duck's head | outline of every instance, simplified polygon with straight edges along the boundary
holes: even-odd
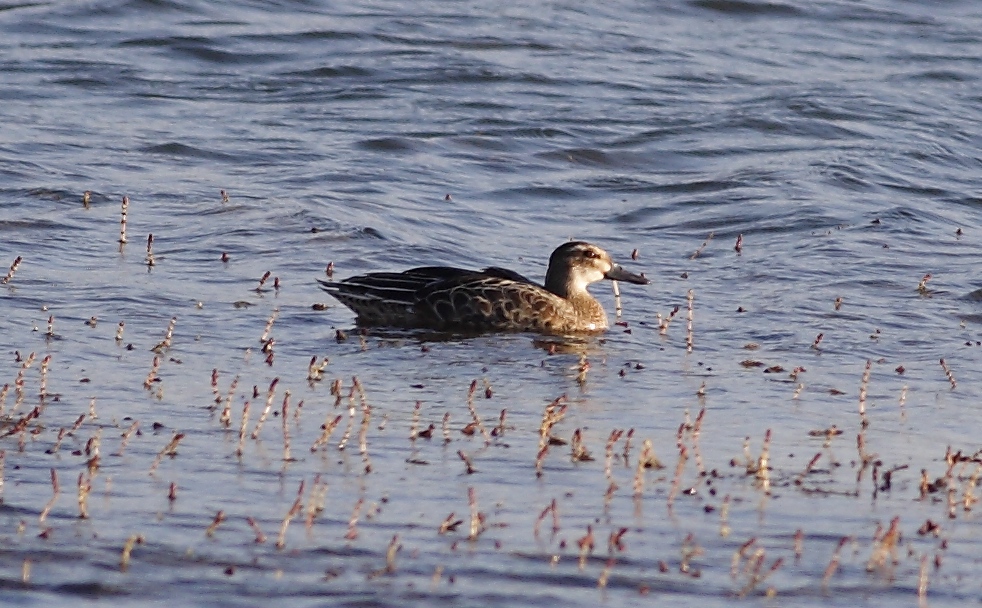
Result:
[[[559,246],[551,255],[546,278],[546,288],[553,293],[565,297],[585,291],[587,285],[604,279],[629,282],[636,284],[650,284],[649,280],[642,275],[629,272],[614,262],[609,254],[603,249],[590,243],[579,241],[571,241]]]

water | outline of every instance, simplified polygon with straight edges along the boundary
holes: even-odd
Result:
[[[493,3],[173,2],[7,3],[0,15],[0,265],[24,259],[0,294],[5,427],[0,598],[9,603],[237,606],[269,601],[301,605],[623,606],[643,603],[890,606],[915,602],[922,582],[930,605],[964,605],[982,598],[974,484],[982,355],[976,262],[980,250],[982,11],[975,3],[833,2]],[[560,344],[555,354],[528,334],[453,339],[351,330],[352,314],[315,288],[331,260],[339,276],[425,264],[500,265],[540,278],[550,251],[570,236],[595,241],[654,284],[622,287],[625,323],[598,340]],[[535,471],[543,409],[564,394],[569,408],[552,433],[568,441],[578,428],[594,461],[571,461],[570,446],[552,446]],[[282,417],[270,415],[256,440],[250,438],[275,377],[274,413],[289,389],[290,460],[284,460]],[[465,435],[469,385],[477,380],[474,407],[489,432],[506,409],[504,436]],[[948,448],[970,458],[953,464],[951,484],[922,495],[921,470],[933,481],[946,475]],[[645,438],[666,468],[646,470],[636,498],[637,464]],[[604,445],[613,430],[635,429],[626,460],[624,436],[614,444],[608,479]],[[143,388],[172,316],[177,318],[170,347],[160,349],[158,379]],[[768,431],[769,494],[754,469]],[[327,447],[310,452],[323,423],[342,417]],[[221,404],[238,376],[226,429],[211,382],[214,369]],[[310,357],[330,357],[322,381],[307,383]],[[694,294],[693,353],[686,353],[687,291]],[[273,363],[267,366],[260,339],[273,313]],[[127,245],[119,246],[120,199],[129,196]],[[420,430],[435,425],[434,438],[409,440],[417,400]],[[248,433],[237,456],[243,400],[251,402]],[[348,399],[356,375],[371,409],[366,427],[359,394]],[[78,503],[79,474],[91,486],[84,520]],[[866,362],[871,361],[863,426],[859,398]],[[472,540],[470,490],[484,519]],[[13,425],[41,404],[41,414],[21,434]],[[57,443],[95,399],[95,415]],[[14,382],[32,352],[20,405]],[[339,450],[351,402],[356,408],[346,449]],[[275,546],[303,482],[299,512]],[[681,309],[662,336],[655,317]],[[896,552],[882,535],[898,516]],[[144,263],[149,233],[154,234],[154,267]],[[589,525],[596,547],[580,565]],[[161,454],[178,432],[183,434],[173,457]],[[614,315],[608,286],[593,288]],[[842,429],[829,445],[814,432]],[[443,443],[442,420],[448,412],[451,442]],[[439,534],[450,513],[460,526]],[[329,388],[341,379],[340,408]],[[844,537],[838,569],[828,567]],[[558,530],[546,508],[556,499]],[[40,370],[49,355],[43,400]],[[267,538],[260,544],[247,516]]]

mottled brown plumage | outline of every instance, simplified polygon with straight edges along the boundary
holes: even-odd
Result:
[[[567,334],[601,332],[609,326],[603,306],[586,290],[588,284],[604,279],[624,281],[639,284],[650,283],[644,276],[628,272],[612,261],[608,253],[595,245],[583,242],[568,242],[557,248],[551,256],[544,287],[515,272],[496,267],[475,271],[449,267],[420,267],[397,273],[382,272],[356,276],[337,282],[319,280],[321,287],[357,314],[357,322],[363,325],[434,329],[442,331],[527,331],[551,334]]]

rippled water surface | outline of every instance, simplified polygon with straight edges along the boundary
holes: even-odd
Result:
[[[978,416],[982,385],[982,281],[976,275],[982,240],[982,8],[975,2],[821,1],[805,3],[720,0],[585,3],[97,1],[0,3],[0,271],[22,258],[0,290],[3,482],[0,509],[0,601],[21,604],[386,606],[863,605],[966,605],[982,600]],[[571,237],[597,242],[652,285],[622,285],[624,316],[602,339],[542,341],[531,335],[434,336],[353,329],[353,314],[315,287],[330,261],[337,277],[416,265],[501,266],[541,278],[551,249]],[[539,442],[544,412],[554,399],[567,407],[546,448]],[[127,245],[118,243],[122,196],[128,196]],[[646,439],[663,467],[639,468]],[[321,379],[310,379],[310,357],[329,358]],[[571,457],[576,430],[592,459]],[[692,293],[692,353],[687,351],[688,293]],[[592,288],[614,315],[608,284]],[[317,445],[323,426],[336,422],[330,441]],[[154,265],[146,264],[146,241],[152,232]],[[433,425],[432,438],[410,436]]]

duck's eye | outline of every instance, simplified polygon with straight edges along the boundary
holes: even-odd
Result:
[[[582,253],[584,257],[590,259],[597,259],[601,256],[598,253],[592,250],[586,250]]]

